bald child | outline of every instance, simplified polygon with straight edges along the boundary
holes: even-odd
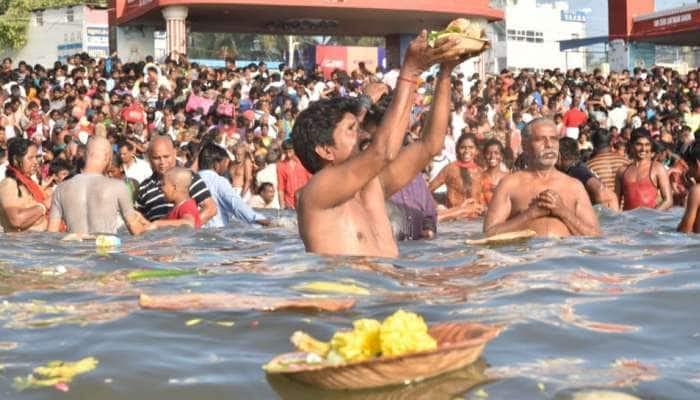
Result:
[[[189,190],[193,178],[192,173],[189,169],[175,167],[164,174],[162,184],[162,189],[165,199],[169,202],[173,203],[175,206],[169,213],[165,219],[156,221],[153,223],[156,227],[179,226],[187,225],[198,230],[201,226],[201,219],[197,204],[194,199],[190,197]]]

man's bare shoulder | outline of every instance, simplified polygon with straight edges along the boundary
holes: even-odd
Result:
[[[17,184],[15,180],[11,178],[7,177],[0,181],[0,191],[6,190],[11,188],[15,188],[16,189]]]
[[[2,204],[3,200],[7,201],[13,199],[17,197],[17,183],[14,179],[10,178],[4,178],[0,183],[0,204]]]
[[[527,171],[516,171],[503,177],[499,183],[499,187],[510,188],[515,185],[518,185],[525,181],[530,180],[531,176]]]

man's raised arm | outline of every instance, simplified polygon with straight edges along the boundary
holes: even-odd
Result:
[[[371,143],[366,150],[344,162],[319,170],[303,190],[305,207],[325,209],[334,207],[347,201],[355,195],[382,171],[398,154],[408,125],[409,113],[415,89],[415,84],[421,73],[434,63],[458,58],[459,49],[454,49],[455,41],[446,41],[436,48],[429,48],[427,41],[427,34],[424,30],[419,37],[414,40],[408,48],[398,81],[395,95]],[[354,118],[343,118],[336,128],[341,133],[333,138],[343,140],[349,131],[355,131],[355,142],[357,138],[358,120]],[[326,152],[331,157],[333,152],[328,148],[317,147],[316,151]]]
[[[385,196],[387,199],[413,180],[419,172],[427,166],[431,159],[440,153],[444,145],[444,141],[448,128],[450,112],[451,73],[455,66],[466,58],[462,58],[458,61],[447,62],[442,64],[437,78],[435,96],[423,136],[420,141],[411,144],[401,151],[395,160],[382,170],[380,177]]]

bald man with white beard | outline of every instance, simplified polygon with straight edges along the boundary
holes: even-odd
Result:
[[[111,162],[112,156],[112,147],[109,141],[105,138],[94,136],[88,143],[85,169],[82,173],[60,184],[54,192],[50,214],[48,232],[60,232],[61,222],[65,222],[69,232],[79,234],[115,233],[125,223],[130,232],[134,235],[140,235],[150,224],[139,212],[134,209],[130,194],[126,185],[123,181],[104,176]]]

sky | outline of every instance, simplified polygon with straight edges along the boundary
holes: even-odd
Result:
[[[607,0],[568,0],[569,4],[572,9],[585,10],[591,10],[588,20],[587,32],[587,36],[591,37],[600,36],[608,35],[608,21],[607,23],[608,13]],[[656,10],[661,10],[689,4],[696,4],[698,0],[656,0]]]

